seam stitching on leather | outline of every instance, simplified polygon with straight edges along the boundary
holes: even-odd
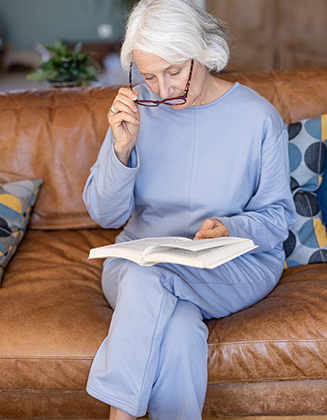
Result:
[[[302,344],[309,343],[326,343],[327,341],[326,339],[314,339],[308,340],[302,339],[298,340],[294,339],[292,340],[268,340],[246,341],[224,342],[210,343],[208,344],[209,348],[211,346],[223,346],[221,345],[228,346],[239,345],[268,344],[274,344],[293,343],[300,343],[298,344],[304,343]]]

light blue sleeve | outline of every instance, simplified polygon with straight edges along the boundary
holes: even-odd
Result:
[[[92,167],[83,192],[83,198],[88,211],[92,219],[104,228],[118,228],[125,224],[134,210],[135,206],[134,193],[135,178],[139,168],[139,163],[137,150],[136,146],[133,150],[127,167],[120,162],[115,154],[113,138],[110,129],[109,129],[99,152],[96,163]]]
[[[288,153],[288,135],[285,128],[276,142],[272,145],[262,151],[261,160],[261,173],[258,185],[255,193],[248,202],[243,212],[229,217],[217,217],[229,230],[230,236],[251,238],[258,247],[251,253],[266,252],[276,247],[281,246],[282,242],[288,238],[288,228],[295,222],[295,208],[290,188],[289,162]]]

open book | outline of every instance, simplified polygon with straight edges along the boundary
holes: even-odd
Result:
[[[99,258],[116,257],[128,259],[143,266],[151,266],[160,263],[170,263],[186,265],[201,268],[214,268],[243,254],[255,248],[256,248],[252,240],[248,239],[233,237],[224,237],[211,239],[193,240],[182,237],[153,237],[109,245],[91,249],[89,254],[89,258]]]

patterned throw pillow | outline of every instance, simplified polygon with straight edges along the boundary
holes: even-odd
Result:
[[[33,205],[34,205],[43,182],[42,178],[0,184],[0,282],[2,277],[4,269],[15,252],[24,234],[29,220]]]
[[[326,160],[327,141],[327,114],[311,119],[307,119],[294,123],[288,125],[289,139],[289,153],[291,176],[291,187],[296,208],[296,221],[290,229],[288,238],[284,243],[284,249],[286,256],[286,262],[285,266],[289,267],[299,265],[322,262],[327,262],[327,241],[326,230],[323,220],[316,193],[315,193],[321,184],[324,172]]]
[[[296,208],[296,221],[289,231],[288,239],[284,243],[284,249],[286,256],[286,262],[288,267],[307,264],[327,262],[327,242],[326,229],[323,223],[322,216],[317,197],[315,193],[302,191],[299,191],[293,195]]]
[[[317,118],[304,120],[294,123],[288,124],[289,140],[289,151],[291,178],[291,190],[298,188],[307,191],[315,191],[320,187],[325,166],[327,145],[326,143],[327,135],[327,114]]]

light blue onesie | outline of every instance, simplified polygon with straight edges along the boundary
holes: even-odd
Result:
[[[153,420],[200,420],[207,385],[207,328],[203,320],[225,316],[249,306],[266,296],[275,286],[282,272],[284,257],[282,244],[288,235],[288,228],[294,221],[294,205],[290,190],[287,136],[287,130],[281,118],[273,106],[251,89],[236,83],[225,95],[210,104],[178,110],[165,105],[154,108],[139,107],[141,116],[140,132],[128,166],[121,165],[114,152],[112,134],[109,130],[85,187],[84,199],[91,217],[104,228],[118,228],[127,223],[117,242],[152,236],[185,236],[192,239],[206,218],[219,218],[228,229],[230,236],[251,238],[258,248],[213,270],[205,270],[170,264],[161,264],[151,267],[140,267],[136,264],[122,259],[107,259],[104,264],[102,283],[104,293],[110,305],[115,309],[108,335],[98,350],[90,372],[87,391],[96,398],[138,417],[143,416],[148,411]],[[145,85],[141,85],[139,98],[157,99]]]

